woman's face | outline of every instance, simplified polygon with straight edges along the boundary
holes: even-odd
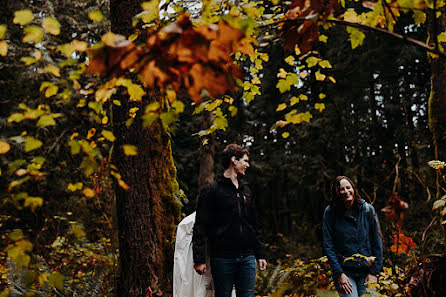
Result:
[[[344,202],[344,206],[348,209],[352,207],[354,200],[354,190],[351,184],[348,180],[344,179],[341,179],[339,183],[339,193],[342,198]]]

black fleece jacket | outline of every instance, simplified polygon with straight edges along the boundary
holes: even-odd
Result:
[[[222,174],[217,177],[215,181],[204,187],[200,193],[197,209],[192,241],[193,243],[193,256],[195,265],[205,263],[206,249],[206,240],[207,238],[211,257],[226,258],[234,258],[242,256],[255,255],[257,259],[265,259],[263,233],[257,216],[253,194],[249,188],[247,183],[239,179],[239,188],[237,189],[230,179],[225,177]]]

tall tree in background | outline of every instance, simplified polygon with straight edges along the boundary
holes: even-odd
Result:
[[[140,117],[136,117],[134,122],[130,127],[126,126],[129,109],[136,107],[143,111],[147,105],[157,100],[155,96],[145,96],[141,102],[129,102],[128,96],[118,94],[115,99],[121,100],[121,106],[115,106],[113,112],[113,130],[116,137],[113,150],[112,163],[116,165],[123,179],[129,185],[128,190],[116,185],[116,194],[119,240],[120,254],[120,275],[117,286],[118,296],[145,296],[151,288],[166,284],[165,271],[171,265],[165,265],[173,255],[171,251],[174,226],[179,220],[180,207],[174,200],[179,190],[176,178],[176,169],[173,162],[170,137],[159,119],[147,129],[143,129]],[[112,32],[128,36],[133,33],[132,19],[141,9],[142,0],[111,0],[110,4],[111,26]],[[134,156],[127,156],[122,149],[123,144],[130,144],[136,146],[138,150],[138,154]]]

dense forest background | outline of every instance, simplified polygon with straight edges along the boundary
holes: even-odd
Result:
[[[266,235],[269,266],[267,271],[258,275],[257,294],[263,296],[309,296],[332,291],[330,273],[323,255],[321,230],[322,214],[328,203],[330,185],[337,175],[347,175],[356,181],[361,196],[376,207],[383,228],[385,247],[385,265],[379,290],[381,296],[441,296],[444,291],[445,216],[444,131],[432,129],[430,103],[436,87],[437,62],[426,49],[378,31],[366,32],[360,46],[353,49],[353,34],[341,26],[320,26],[319,36],[325,36],[305,54],[289,48],[286,40],[280,38],[282,28],[267,25],[257,28],[256,58],[239,59],[245,82],[260,79],[251,85],[243,85],[212,108],[213,100],[199,102],[191,95],[175,95],[186,103],[179,105],[157,99],[158,93],[140,101],[127,98],[138,88],[131,84],[107,87],[107,77],[84,75],[85,64],[95,60],[85,48],[105,39],[101,36],[110,31],[128,36],[136,29],[135,42],[144,42],[153,27],[160,28],[174,21],[180,13],[160,21],[146,12],[131,20],[141,9],[141,1],[97,1],[4,0],[0,20],[0,79],[0,185],[1,189],[0,228],[0,296],[169,296],[172,292],[172,270],[175,229],[180,220],[194,211],[203,176],[210,177],[221,172],[220,153],[229,142],[241,144],[250,150],[250,165],[246,177],[255,193],[258,212]],[[432,35],[432,6],[405,11],[402,7],[397,23],[393,22],[391,32],[425,42]],[[247,5],[263,8],[260,21],[286,12],[290,3],[267,1],[258,4],[223,2],[227,11]],[[291,105],[311,114],[311,119],[295,124],[279,125],[288,115]],[[174,5],[176,12],[198,13],[193,1],[155,3],[160,6]],[[286,92],[280,89],[281,73],[296,74],[299,79]],[[42,38],[33,26],[42,22],[49,16],[56,18],[59,25],[49,22],[43,25]],[[361,13],[369,10],[357,1],[345,1],[350,9]],[[28,22],[15,14],[28,9],[35,15]],[[425,10],[429,21],[414,22],[414,15]],[[155,102],[160,102],[160,117],[150,120]],[[202,166],[205,158],[215,160],[215,166]],[[404,1],[384,1],[375,2],[383,6]],[[216,117],[223,127],[211,130]],[[98,95],[97,89],[111,92],[109,97]],[[256,93],[254,100],[247,100],[247,92]],[[143,10],[147,12],[154,7],[152,0]],[[217,5],[214,16],[226,11]],[[316,58],[316,64],[310,67],[308,57]],[[149,120],[153,123],[148,129],[140,128]],[[207,112],[197,112],[198,106],[206,106]],[[444,11],[439,3],[433,10]],[[439,21],[436,35],[443,30]],[[322,72],[326,80],[317,77]]]

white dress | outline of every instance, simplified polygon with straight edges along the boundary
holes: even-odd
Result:
[[[173,297],[214,297],[214,288],[208,256],[206,260],[206,272],[203,276],[196,273],[193,267],[194,266],[192,246],[192,240],[193,228],[195,221],[195,217],[196,213],[195,212],[182,220],[178,226],[177,231],[174,256],[173,281]],[[235,290],[232,291],[232,296],[235,297]]]

